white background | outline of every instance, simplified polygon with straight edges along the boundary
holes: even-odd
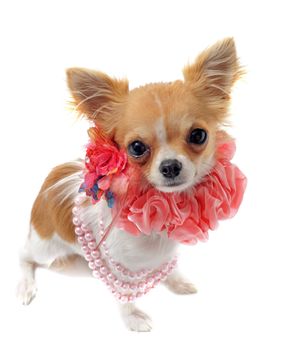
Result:
[[[115,347],[126,349],[156,348],[199,349],[281,349],[280,332],[280,234],[280,150],[280,68],[281,64],[280,43],[280,12],[277,1],[147,1],[1,1],[0,10],[1,60],[0,77],[1,114],[0,118],[1,180],[0,321],[0,349],[91,349]],[[75,66],[98,69],[118,77],[128,76],[132,88],[151,81],[168,81],[181,78],[181,68],[205,47],[226,36],[234,36],[241,61],[247,68],[248,74],[234,91],[232,114],[233,127],[231,132],[237,139],[237,152],[235,161],[247,175],[249,182],[244,202],[238,215],[233,220],[224,222],[216,232],[212,232],[208,243],[181,249],[181,268],[198,287],[199,294],[191,296],[175,296],[161,286],[139,302],[154,320],[154,330],[148,334],[129,333],[122,325],[115,302],[100,282],[84,276],[71,276],[43,270],[38,271],[38,296],[28,308],[19,305],[15,297],[15,287],[19,276],[17,256],[19,248],[27,233],[29,214],[33,201],[45,176],[52,166],[79,156],[83,145],[87,139],[85,122],[76,121],[74,114],[66,108],[69,97],[65,81],[65,68]]]

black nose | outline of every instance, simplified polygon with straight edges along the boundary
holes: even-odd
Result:
[[[162,173],[164,177],[168,178],[172,178],[172,179],[179,175],[182,168],[182,163],[175,159],[170,159],[162,161],[159,167],[160,172]]]

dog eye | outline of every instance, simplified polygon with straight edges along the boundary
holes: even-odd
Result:
[[[128,147],[128,151],[130,155],[136,158],[143,156],[145,153],[149,151],[148,145],[147,147],[143,142],[136,140],[138,141],[133,141]]]
[[[204,129],[198,128],[194,129],[193,129],[189,135],[188,140],[189,143],[197,145],[201,145],[205,143],[207,139],[207,133]]]

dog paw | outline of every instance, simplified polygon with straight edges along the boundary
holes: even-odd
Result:
[[[168,277],[165,281],[164,283],[167,287],[168,289],[177,294],[183,294],[181,295],[192,294],[197,293],[197,290],[195,286],[184,277],[177,271],[174,272],[174,273],[169,276]]]
[[[125,324],[129,330],[139,332],[147,332],[151,331],[152,327],[152,322],[150,318],[147,314],[140,310],[136,308],[134,308],[129,312],[123,313],[123,319],[125,323]]]
[[[167,285],[170,290],[175,293],[178,294],[184,295],[189,294],[193,294],[197,293],[197,289],[196,288],[192,283],[184,281],[174,281],[174,282]]]
[[[37,290],[36,285],[34,280],[23,279],[18,285],[17,290],[17,296],[20,301],[23,305],[28,305],[34,298],[36,294]]]

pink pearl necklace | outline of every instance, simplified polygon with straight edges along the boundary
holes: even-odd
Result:
[[[79,215],[82,209],[81,205],[85,199],[85,197],[79,194],[75,199],[75,205],[72,210],[73,216],[73,223],[75,226],[75,232],[77,236],[77,240],[81,246],[84,257],[87,262],[89,267],[92,271],[93,276],[98,278],[103,281],[116,298],[123,303],[129,302],[133,302],[135,299],[144,295],[167,277],[174,269],[177,263],[177,258],[175,257],[168,262],[163,264],[158,269],[145,269],[135,272],[131,271],[114,260],[109,254],[109,250],[104,240],[99,247],[95,235],[93,232],[88,226],[83,223]],[[99,235],[101,238],[104,234],[104,224],[101,218]]]

